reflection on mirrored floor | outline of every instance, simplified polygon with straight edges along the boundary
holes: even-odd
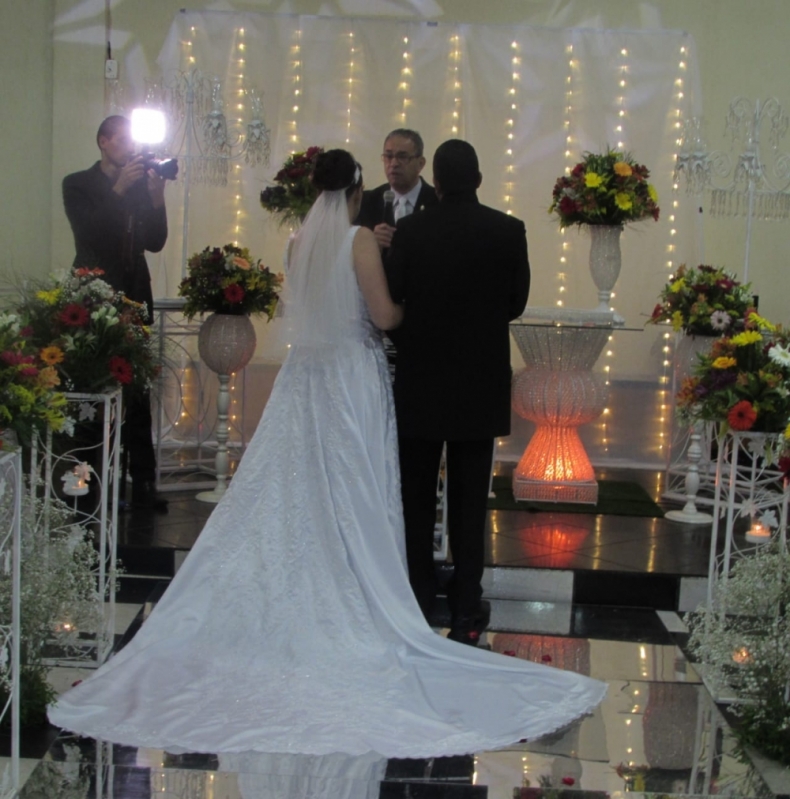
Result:
[[[388,761],[374,754],[359,759],[339,754],[324,757],[250,753],[231,755],[181,754],[125,747],[62,734],[25,784],[22,799],[45,797],[83,797],[131,799],[153,796],[184,799],[306,799],[473,799],[569,799],[629,793],[654,793],[666,796],[715,795],[766,797],[773,795],[746,759],[739,757],[735,739],[696,673],[676,646],[509,633],[488,633],[488,645],[499,652],[606,679],[610,687],[606,699],[595,711],[559,732],[530,743],[466,757]]]

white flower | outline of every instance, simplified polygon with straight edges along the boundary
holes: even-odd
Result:
[[[711,313],[710,322],[711,326],[714,330],[723,331],[729,327],[731,323],[731,316],[725,311],[718,310]]]
[[[768,510],[760,517],[760,521],[767,527],[771,529],[776,529],[779,525],[775,510]]]
[[[771,360],[781,366],[790,367],[790,352],[778,343],[769,349],[768,355]]]

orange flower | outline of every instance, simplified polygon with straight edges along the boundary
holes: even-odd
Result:
[[[41,387],[45,389],[52,389],[59,385],[61,381],[54,366],[46,366],[38,373],[38,382]]]
[[[234,256],[232,260],[234,265],[239,268],[243,270],[250,270],[250,262],[243,258],[238,256]]]
[[[58,347],[53,345],[45,347],[40,351],[39,356],[42,361],[49,366],[53,366],[64,361],[65,357],[63,351]]]
[[[740,431],[746,431],[752,428],[757,418],[757,414],[751,403],[746,400],[742,400],[734,405],[728,413],[727,418],[728,424],[733,430]]]
[[[631,166],[627,162],[618,161],[613,164],[613,169],[616,174],[623,177],[627,177],[632,175],[633,171]]]

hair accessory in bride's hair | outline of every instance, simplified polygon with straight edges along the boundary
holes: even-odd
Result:
[[[348,188],[355,186],[359,184],[361,179],[361,169],[358,163],[355,166],[355,170],[353,179]]]

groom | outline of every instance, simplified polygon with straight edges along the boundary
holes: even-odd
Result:
[[[454,570],[447,592],[453,618],[449,638],[475,646],[486,623],[481,584],[484,567],[484,539],[494,439],[510,433],[510,386],[511,382],[509,322],[524,312],[530,279],[525,229],[522,221],[480,204],[476,192],[482,180],[474,147],[461,140],[447,140],[437,149],[433,159],[433,179],[440,204],[399,221],[387,263],[387,274],[393,301],[405,304],[404,323],[392,335],[399,356],[394,389],[398,430],[407,555],[411,585],[426,618],[438,592],[433,556],[437,478],[443,445],[447,445],[448,535]]]

